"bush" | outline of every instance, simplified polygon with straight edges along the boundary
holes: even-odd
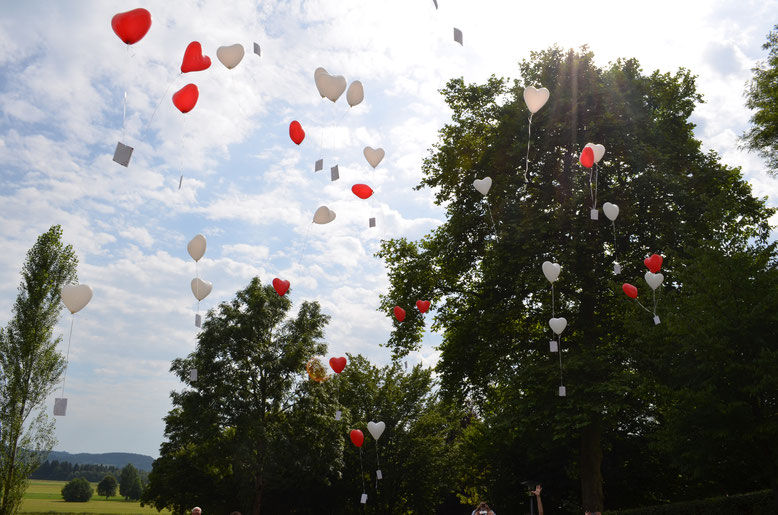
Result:
[[[771,490],[760,491],[760,492],[684,502],[625,510],[606,511],[604,515],[729,515],[733,514],[744,515],[775,515],[774,498]]]
[[[61,491],[63,499],[67,502],[88,502],[93,493],[92,487],[88,481],[82,477],[73,479],[64,486]]]

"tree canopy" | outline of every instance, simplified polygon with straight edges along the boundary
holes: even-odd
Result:
[[[773,175],[778,175],[778,25],[767,35],[767,42],[763,45],[763,49],[768,51],[767,58],[753,69],[753,76],[746,91],[746,106],[754,111],[750,121],[752,125],[743,136],[745,147],[759,152],[767,163],[769,172]]]

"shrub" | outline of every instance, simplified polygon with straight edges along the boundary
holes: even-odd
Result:
[[[93,493],[92,487],[88,481],[82,477],[73,479],[64,486],[61,491],[63,499],[67,502],[88,502]]]
[[[744,515],[771,515],[775,513],[773,493],[769,490],[758,492],[699,500],[624,510],[606,511],[604,515],[729,515],[733,514]]]

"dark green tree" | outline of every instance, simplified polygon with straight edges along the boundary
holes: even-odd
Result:
[[[115,478],[111,475],[107,475],[98,483],[97,487],[97,491],[98,495],[103,496],[107,499],[110,497],[115,496],[117,492],[118,484]],[[139,494],[137,498],[140,498],[140,494]]]
[[[137,487],[140,483],[140,479],[138,471],[133,465],[128,463],[121,471],[119,482],[119,492],[121,496],[125,497],[125,500],[136,500],[141,498],[142,489]]]
[[[447,207],[447,221],[418,243],[400,239],[385,241],[379,254],[389,266],[390,290],[381,301],[387,314],[395,304],[412,306],[416,299],[431,299],[436,312],[433,327],[444,333],[438,369],[445,394],[460,402],[472,402],[478,422],[468,436],[469,448],[486,452],[472,457],[471,487],[507,507],[526,504],[524,479],[553,480],[555,488],[546,488],[554,505],[568,510],[602,510],[604,502],[603,458],[615,445],[633,449],[632,442],[656,430],[657,406],[654,383],[641,372],[643,353],[631,329],[660,335],[647,314],[635,308],[621,292],[621,282],[637,282],[645,271],[642,260],[654,251],[664,254],[667,279],[658,292],[660,299],[683,287],[672,274],[692,258],[692,250],[705,247],[723,248],[768,236],[770,211],[754,196],[738,170],[723,166],[714,153],[702,153],[689,118],[700,99],[689,71],[644,74],[635,59],[619,60],[602,69],[594,64],[590,51],[566,52],[554,48],[535,54],[520,65],[522,80],[512,83],[493,77],[484,85],[467,85],[460,79],[450,81],[443,93],[454,114],[423,166],[422,187],[435,188],[436,202]],[[602,142],[608,149],[599,169],[597,209],[604,200],[621,205],[614,248],[614,234],[608,220],[590,220],[589,172],[577,163],[586,142]],[[551,296],[540,266],[545,259],[561,263],[562,275],[556,286],[556,316],[565,316],[569,323],[561,342],[567,397],[557,397],[561,369],[558,355],[549,353]],[[397,357],[419,347],[425,319],[410,309],[404,323],[396,325],[389,343]],[[521,95],[525,85],[547,85],[552,98],[533,118],[528,182],[524,172],[528,113]],[[482,195],[473,189],[473,180],[489,175],[495,183],[488,195],[496,230]],[[655,491],[632,492],[631,504],[652,500]],[[612,264],[618,258],[624,270],[616,276]],[[614,499],[628,498],[614,489]],[[664,299],[661,309],[672,309]]]
[[[769,172],[773,175],[778,174],[778,25],[768,34],[767,41],[762,48],[768,51],[767,59],[752,69],[753,77],[748,86],[746,93],[746,106],[755,111],[751,119],[752,126],[743,136],[744,145],[747,149],[758,151],[767,162]]]
[[[0,383],[0,515],[9,515],[18,512],[26,487],[29,475],[41,464],[55,443],[53,434],[54,426],[42,409],[46,399],[60,379],[64,368],[64,359],[56,349],[61,338],[53,335],[61,310],[60,291],[63,285],[77,281],[76,271],[78,260],[71,246],[63,243],[61,226],[54,226],[40,236],[27,254],[22,271],[22,280],[10,320],[5,328],[0,328],[0,369],[4,375]]]
[[[67,502],[88,502],[93,494],[93,490],[91,484],[86,479],[79,477],[80,478],[75,478],[70,481],[62,488],[61,492],[63,499]]]
[[[189,387],[184,391],[171,393],[173,408],[166,418],[166,440],[160,447],[160,458],[155,461],[143,499],[145,503],[184,514],[194,502],[208,512],[230,512],[237,509],[244,513],[259,514],[287,501],[302,502],[300,491],[325,490],[341,468],[343,442],[340,427],[332,421],[333,404],[328,398],[327,389],[304,379],[306,362],[312,357],[326,353],[326,345],[322,340],[327,319],[316,302],[303,302],[295,318],[286,318],[291,306],[289,295],[281,297],[269,286],[263,286],[257,277],[246,288],[238,292],[234,300],[220,304],[217,310],[209,312],[198,337],[197,349],[185,359],[176,359],[170,369]],[[199,370],[197,382],[189,381],[192,368]]]

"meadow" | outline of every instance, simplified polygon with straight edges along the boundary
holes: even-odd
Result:
[[[106,498],[96,495],[97,483],[90,483],[95,492],[89,502],[66,502],[62,499],[61,489],[67,483],[64,481],[32,480],[26,492],[20,513],[30,514],[57,513],[121,514],[157,514],[156,509],[149,507],[141,507],[138,501],[126,501],[120,496]],[[162,510],[162,514],[169,514],[169,510]]]

